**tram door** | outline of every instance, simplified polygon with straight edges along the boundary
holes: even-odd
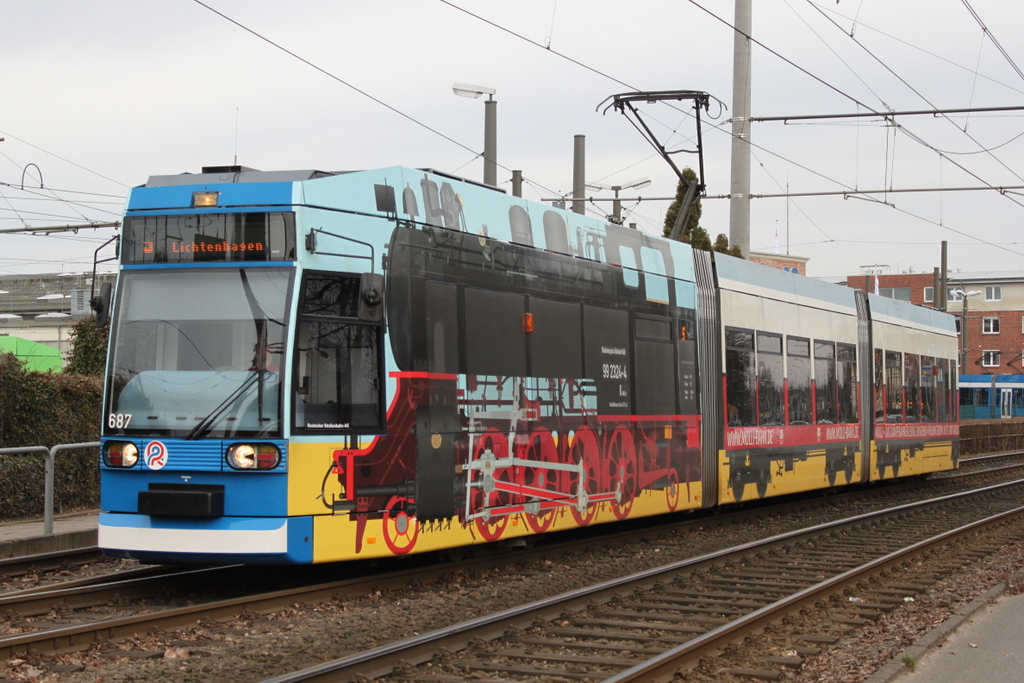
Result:
[[[1004,388],[1000,390],[1000,418],[1009,418],[1013,417],[1013,407],[1014,409],[1013,393],[1014,393],[1012,389]]]

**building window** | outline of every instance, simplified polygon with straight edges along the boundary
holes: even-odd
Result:
[[[932,303],[934,300],[934,287],[925,287],[923,291],[923,301],[926,303]]]
[[[985,317],[983,320],[983,333],[988,334],[998,334],[1000,330],[999,322],[999,318],[995,317]]]
[[[897,300],[909,302],[911,291],[910,287],[897,287],[893,288],[879,288],[879,295],[881,296]]]
[[[986,286],[985,291],[985,301],[1001,301],[1001,286]]]
[[[1000,364],[1000,352],[995,350],[988,350],[983,352],[982,359],[982,367],[998,367]]]
[[[961,320],[958,316],[956,319],[955,317],[955,323],[957,335],[961,333]],[[1022,329],[1024,329],[1024,318],[1022,318]]]

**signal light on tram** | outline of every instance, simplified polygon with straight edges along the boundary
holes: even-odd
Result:
[[[521,328],[524,333],[528,334],[534,332],[534,315],[531,313],[523,313],[522,316]]]
[[[267,470],[275,468],[280,462],[280,452],[275,445],[266,443],[256,444],[235,444],[229,447],[226,454],[227,464],[234,469],[243,470]]]
[[[132,442],[109,442],[104,452],[104,459],[106,464],[111,467],[122,468],[132,468],[138,461],[138,449]]]
[[[192,208],[207,207],[214,207],[218,205],[219,196],[219,192],[192,192]]]

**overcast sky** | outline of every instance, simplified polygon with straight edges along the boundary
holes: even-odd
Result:
[[[2,1],[0,66],[0,229],[118,220],[127,190],[152,175],[199,171],[202,166],[237,163],[262,170],[300,169],[347,170],[397,165],[429,167],[475,179],[482,178],[483,103],[453,95],[454,81],[497,89],[499,182],[510,188],[511,169],[522,169],[528,182],[525,197],[540,199],[571,192],[573,135],[586,135],[587,181],[613,186],[648,176],[654,183],[638,193],[650,199],[674,194],[676,177],[623,115],[597,109],[606,96],[634,90],[700,89],[732,106],[733,0],[450,0],[394,0],[358,3],[347,0],[203,0],[235,24],[193,0]],[[752,194],[943,188],[947,191],[752,200],[751,249],[772,252],[777,232],[781,251],[809,258],[808,273],[817,276],[858,274],[862,266],[881,264],[893,271],[929,272],[938,265],[940,240],[948,240],[953,271],[1024,270],[1024,191],[952,191],[955,187],[1024,187],[1024,111],[965,115],[899,117],[896,129],[877,119],[830,120],[801,124],[753,123]],[[774,116],[1024,105],[1024,3],[990,0],[755,0],[753,14],[753,47],[752,115]],[[57,238],[0,234],[0,274],[89,270],[95,249],[116,233],[104,228]],[[730,188],[730,113],[713,106],[703,131],[707,193],[702,224],[712,236],[728,230]],[[673,149],[693,148],[694,120],[663,103],[642,107],[656,133]],[[667,201],[627,202],[628,221],[659,234]],[[597,216],[611,206],[593,203],[587,211]],[[680,153],[682,165],[696,160]]]

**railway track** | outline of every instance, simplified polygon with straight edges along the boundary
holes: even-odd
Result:
[[[858,584],[861,597],[833,615],[834,628],[824,633],[794,633],[792,653],[771,663],[777,666],[799,666],[800,655],[813,653],[819,644],[837,641],[845,629],[867,622],[923,589],[936,575],[913,574],[914,581],[887,581],[865,588],[870,578],[967,535],[997,528],[998,538],[982,541],[990,549],[1007,540],[1024,540],[1024,507],[1019,506],[1024,480],[951,495],[826,524],[649,570],[474,620],[295,673],[268,679],[266,683],[349,681],[361,676],[391,680],[453,683],[489,675],[519,680],[669,681],[679,669],[694,665],[700,658],[784,616]],[[772,678],[772,669],[753,670],[763,678]],[[968,549],[964,561],[975,559],[979,550]]]
[[[872,509],[907,492],[901,486],[888,486],[866,491],[848,491],[833,497],[809,496],[779,505],[778,501],[750,503],[735,511],[715,516],[678,516],[655,524],[626,524],[610,535],[607,529],[593,528],[574,535],[543,537],[533,549],[486,547],[487,556],[460,562],[443,563],[423,557],[401,563],[401,568],[383,572],[354,564],[345,566],[346,578],[325,581],[323,568],[292,568],[280,571],[268,568],[223,567],[206,569],[147,566],[105,577],[93,576],[55,586],[40,586],[0,596],[0,625],[9,632],[0,637],[0,658],[27,652],[51,652],[84,649],[98,642],[121,639],[158,628],[167,629],[193,624],[199,619],[225,619],[245,613],[270,611],[299,603],[310,603],[343,596],[362,596],[382,588],[397,589],[411,584],[432,582],[455,571],[480,572],[508,564],[577,554],[600,546],[612,552],[621,544],[634,543],[641,536],[664,549],[666,557],[688,557],[684,541],[695,527],[729,526],[742,527],[765,513],[793,516],[793,527],[811,524],[823,515],[823,505],[831,515]],[[948,478],[917,482],[929,490],[956,487],[973,480],[1004,477],[1012,468],[978,470],[952,481]],[[288,589],[264,592],[266,585],[290,585]],[[27,566],[40,562],[26,557]],[[237,590],[241,585],[250,586],[251,590]],[[230,598],[218,599],[231,590]]]

